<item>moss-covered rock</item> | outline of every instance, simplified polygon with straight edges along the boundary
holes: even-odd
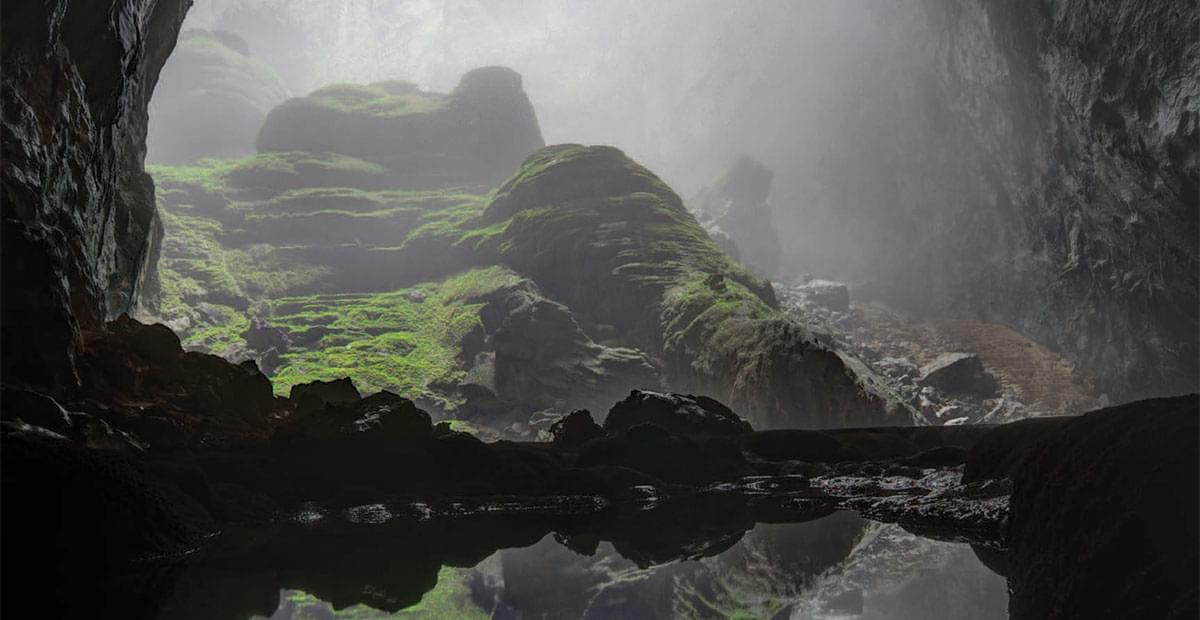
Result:
[[[339,153],[373,161],[388,168],[406,188],[424,188],[472,185],[487,187],[504,178],[522,159],[544,144],[534,111],[521,86],[521,75],[504,67],[485,67],[468,72],[450,94],[425,93],[410,83],[391,81],[366,85],[340,84],[320,88],[307,96],[286,100],[268,114],[258,134],[257,147],[260,152],[302,151]]]
[[[150,122],[147,142],[149,159],[156,162],[177,163],[193,162],[202,157],[247,155],[254,152],[254,136],[268,111],[287,97],[287,90],[273,69],[253,56],[245,41],[234,33],[196,29],[181,32],[175,51],[165,65],[150,108]]]
[[[805,329],[780,313],[771,287],[726,256],[706,234],[675,193],[659,179],[615,148],[562,145],[545,148],[527,159],[520,170],[500,188],[481,218],[494,232],[483,246],[498,259],[534,279],[547,294],[573,308],[583,327],[610,326],[623,342],[662,359],[667,384],[673,389],[710,394],[733,405],[735,409],[760,426],[836,426],[912,422],[906,411],[890,411],[882,398],[838,354],[818,343]]]

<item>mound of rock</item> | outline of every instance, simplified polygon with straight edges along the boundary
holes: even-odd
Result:
[[[738,250],[732,256],[767,277],[774,277],[778,274],[781,252],[771,206],[767,200],[771,189],[773,173],[760,162],[746,155],[735,160],[709,187],[702,190],[692,201],[692,205],[706,222],[706,227],[727,237]]]
[[[639,424],[652,424],[674,433],[690,435],[733,436],[751,432],[752,426],[727,407],[714,399],[702,396],[671,394],[634,390],[623,400],[617,403],[609,412],[604,424],[605,431],[611,433],[623,431]]]
[[[982,398],[989,398],[997,393],[999,386],[995,379],[985,368],[977,355],[968,353],[948,353],[938,357],[920,369],[920,382],[924,385],[930,386],[947,392],[973,395]]]
[[[203,157],[222,157],[248,155],[254,152],[254,137],[267,113],[287,97],[287,89],[273,69],[253,55],[246,42],[236,34],[224,31],[192,29],[181,32],[176,49],[163,69],[162,76],[150,105],[150,124],[147,139],[148,159],[153,162],[177,164],[192,162]]]
[[[409,82],[391,81],[363,85],[341,84],[321,88],[304,97],[290,99],[270,111],[257,135],[258,152],[310,151],[339,153],[382,164],[407,186],[436,187],[470,184],[488,186],[500,180],[532,152],[544,145],[533,108],[523,90],[519,73],[503,67],[484,67],[467,72],[450,94],[427,93]]]
[[[707,236],[676,194],[652,173],[612,147],[568,144],[548,147],[531,156],[497,192],[481,218],[499,231],[478,246],[485,260],[496,260],[532,277],[549,296],[573,309],[582,324],[611,326],[622,345],[638,349],[663,362],[661,368],[670,389],[710,394],[730,403],[756,424],[768,426],[830,426],[912,422],[903,411],[890,411],[883,399],[873,396],[837,354],[817,343],[804,329],[779,312],[772,287],[732,261]]]

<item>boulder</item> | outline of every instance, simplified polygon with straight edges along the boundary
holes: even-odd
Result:
[[[980,398],[990,398],[997,394],[999,386],[995,379],[986,370],[977,355],[968,353],[948,353],[939,356],[933,361],[921,368],[920,383],[950,393],[973,395]]]
[[[318,380],[303,384],[293,385],[288,396],[295,406],[304,408],[321,407],[327,404],[340,404],[353,403],[362,399],[361,395],[349,377],[327,381]]]
[[[836,312],[848,312],[850,308],[850,300],[849,289],[845,284],[826,280],[813,279],[796,288],[805,298],[817,305]]]
[[[1200,397],[1193,395],[1142,401],[1096,411],[1045,428],[1012,474],[1013,487],[1009,516],[1007,568],[1011,594],[1010,613],[1015,618],[1189,618],[1197,616],[1197,585],[1200,581],[1200,537],[1197,533],[1200,511],[1197,501],[1200,421]]]
[[[605,432],[593,419],[589,411],[585,410],[576,410],[555,422],[549,427],[555,445],[570,448],[578,447],[593,439],[604,436]]]
[[[262,353],[273,349],[281,354],[287,352],[291,345],[291,341],[286,330],[280,327],[270,325],[266,320],[258,317],[251,317],[248,328],[240,334],[251,350]]]
[[[712,242],[676,194],[656,176],[613,147],[566,144],[544,148],[533,155],[497,191],[480,219],[498,232],[478,244],[479,253],[531,277],[546,295],[586,316],[588,325],[610,325],[622,344],[642,351],[655,362],[672,390],[708,394],[728,402],[758,426],[832,426],[911,423],[911,414],[893,408],[868,388],[842,357],[822,344],[803,327],[780,312],[772,286],[735,263]]]
[[[733,436],[753,432],[751,425],[721,403],[709,397],[633,390],[625,399],[617,403],[609,412],[604,424],[604,430],[609,433],[619,433],[640,424],[652,424],[669,432],[688,435]]]

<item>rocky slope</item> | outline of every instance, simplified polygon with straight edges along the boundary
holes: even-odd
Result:
[[[79,327],[92,327],[133,307],[161,228],[154,206],[154,184],[143,170],[147,124],[147,106],[161,67],[172,50],[189,0],[122,2],[6,3],[3,12],[3,142],[2,205],[4,253],[3,286],[8,302],[3,307],[3,373],[7,382],[22,379],[66,386],[76,382],[71,356],[79,346]]]
[[[780,276],[781,252],[771,205],[768,201],[773,173],[757,160],[744,156],[734,161],[710,186],[703,189],[690,203],[708,232],[720,245],[725,238],[730,242],[722,248],[731,256],[736,258],[764,277],[776,278]]]
[[[203,157],[224,157],[250,155],[255,151],[254,137],[268,112],[287,97],[286,88],[274,70],[256,57],[242,37],[224,31],[191,29],[181,33],[176,49],[166,64],[150,107],[150,121],[147,139],[148,157],[151,162],[178,164],[192,162]]]

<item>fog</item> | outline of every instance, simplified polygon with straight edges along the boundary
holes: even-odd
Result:
[[[184,27],[217,28],[242,34],[253,52],[275,66],[294,96],[331,83],[405,79],[435,91],[448,92],[464,72],[478,66],[505,65],[521,73],[547,143],[614,144],[664,178],[686,199],[709,182],[738,155],[756,156],[775,172],[774,201],[788,272],[811,271],[838,277],[862,276],[847,269],[863,252],[849,252],[842,238],[824,248],[832,228],[889,226],[854,213],[874,208],[873,183],[854,183],[854,175],[884,172],[913,131],[904,127],[909,109],[888,110],[921,89],[918,65],[927,58],[928,16],[922,6],[911,2],[830,2],[602,1],[440,2],[215,0],[196,4]],[[874,236],[864,229],[854,239]]]

